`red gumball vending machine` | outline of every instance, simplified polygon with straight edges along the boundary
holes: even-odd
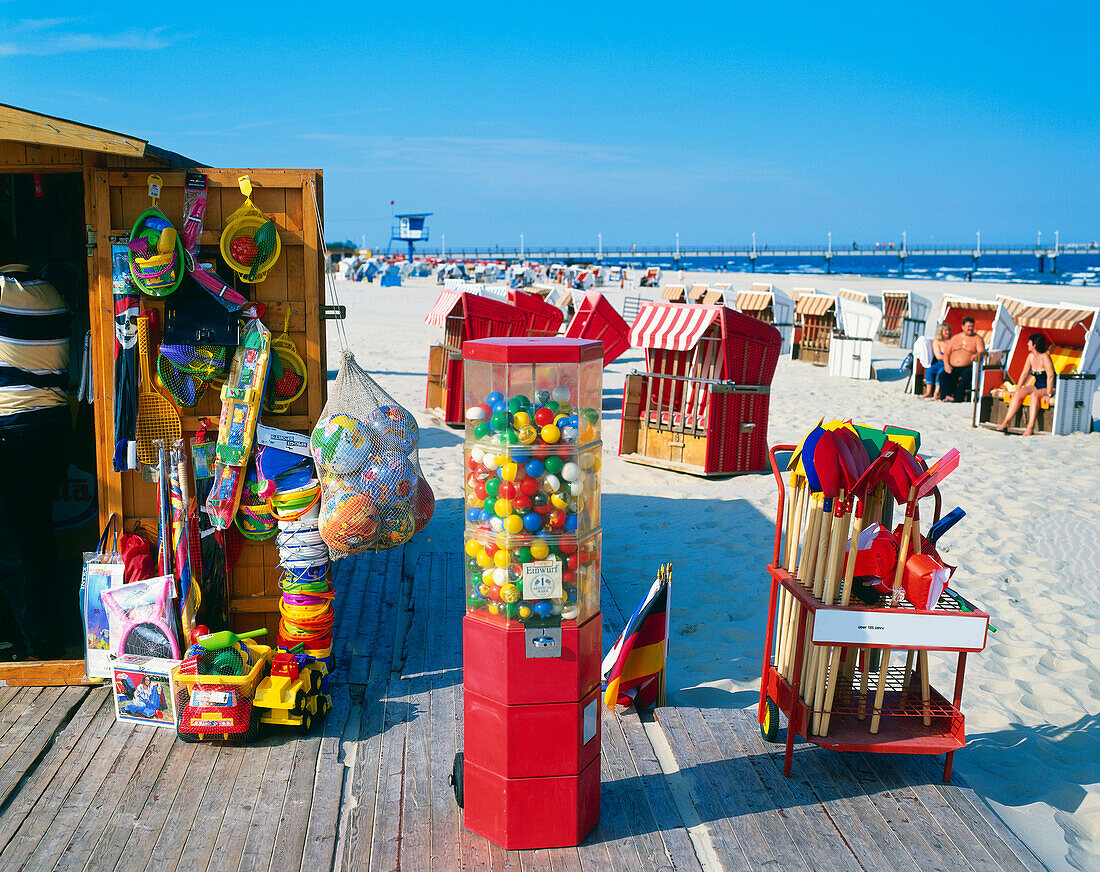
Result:
[[[466,613],[463,624],[464,750],[456,757],[453,780],[467,829],[506,849],[532,849],[578,845],[596,824],[600,814],[600,730],[599,693],[601,650],[600,578],[601,408],[603,353],[601,342],[553,338],[507,338],[470,341],[463,344],[466,407],[465,570]]]

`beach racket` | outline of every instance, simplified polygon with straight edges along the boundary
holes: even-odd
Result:
[[[153,440],[163,440],[167,445],[179,439],[182,434],[180,418],[174,405],[156,390],[150,375],[149,360],[149,317],[137,318],[139,349],[139,369],[140,373],[136,433],[138,458],[144,464],[151,465],[157,462],[158,453]]]

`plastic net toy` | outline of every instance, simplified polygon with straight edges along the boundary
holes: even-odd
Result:
[[[272,359],[267,394],[264,405],[265,410],[279,414],[287,412],[292,402],[300,397],[305,392],[307,371],[305,363],[288,334],[290,314],[289,308],[284,319],[284,331],[272,341]]]
[[[245,202],[229,216],[220,238],[220,249],[225,262],[248,283],[258,283],[263,281],[280,256],[281,244],[276,225],[253,204],[251,198],[252,186],[248,176],[242,176],[238,181],[242,192],[245,196]]]
[[[434,510],[434,495],[422,474],[418,459],[419,428],[413,416],[395,401],[355,361],[351,353],[346,351],[329,397],[310,439],[321,484],[320,532],[334,560],[367,550],[386,550],[406,543],[428,523]]]

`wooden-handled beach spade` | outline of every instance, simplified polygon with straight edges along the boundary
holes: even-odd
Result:
[[[869,463],[851,490],[850,499],[859,501],[855,513],[855,523],[845,563],[840,605],[847,608],[850,601],[860,537],[865,526],[868,504],[874,499],[875,491],[882,481],[887,471],[894,461],[898,448],[897,444],[887,443],[880,454]],[[819,728],[819,735],[827,736],[840,666],[840,655],[838,649],[832,649],[822,716]]]
[[[894,575],[890,605],[895,607],[903,597],[902,579],[911,541],[920,542],[918,512],[919,500],[930,493],[959,465],[960,455],[957,449],[952,449],[927,469],[914,476],[914,467],[919,470],[914,458],[906,452],[899,452],[897,461],[891,468],[892,481],[891,490],[897,496],[902,477],[908,477],[910,482],[897,564]],[[890,658],[890,649],[882,649],[879,677],[870,729],[871,734],[878,732]],[[925,708],[924,722],[926,726],[930,725],[929,701],[930,695],[927,651],[920,651],[918,657],[922,686],[922,698]],[[905,457],[914,462],[909,464]]]
[[[833,524],[824,571],[821,601],[827,605],[833,605],[839,592],[842,558],[847,540],[852,508],[852,493],[870,463],[866,451],[851,425],[845,425],[833,431],[833,439],[827,443],[826,448],[833,450],[836,456],[834,464],[838,474],[837,496],[834,501]],[[815,647],[812,675],[814,691],[814,704],[813,732],[818,733],[825,699],[825,687],[829,658],[835,655],[839,659],[839,651]],[[828,466],[831,462],[822,456],[822,461]]]

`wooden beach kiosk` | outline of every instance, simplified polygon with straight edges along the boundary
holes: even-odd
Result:
[[[883,313],[883,322],[878,339],[885,344],[896,345],[906,349],[911,349],[916,338],[924,333],[926,323],[931,307],[930,301],[915,292],[902,290],[883,290],[881,294]]]
[[[794,327],[794,301],[784,292],[770,283],[753,283],[748,290],[737,292],[733,308],[774,326],[779,331],[782,338],[781,355],[792,353]]]
[[[1018,380],[1026,360],[1028,339],[1032,333],[1040,333],[1046,338],[1055,373],[1054,397],[1042,399],[1036,423],[1036,431],[1062,435],[1077,432],[1091,432],[1093,406],[1097,377],[1100,373],[1100,331],[1098,327],[1098,308],[1067,304],[1052,306],[1000,297],[1001,307],[1009,313],[1015,322],[1015,329],[1007,351],[1001,359],[1002,365],[986,365],[980,372],[981,384],[974,401],[977,423],[985,427],[998,427],[1004,420],[1014,392],[1007,384],[1008,375]],[[1023,432],[1027,422],[1032,397],[1028,397],[1009,426],[1011,432]]]
[[[815,365],[824,366],[828,364],[830,346],[833,333],[837,325],[836,318],[836,296],[819,293],[814,289],[795,289],[795,307],[796,327],[792,355],[792,359],[809,362]]]
[[[643,348],[647,371],[628,374],[624,389],[619,454],[624,460],[708,477],[763,470],[767,464],[767,432],[771,381],[777,364],[781,339],[776,328],[724,306],[648,303],[642,308],[630,331],[631,344]]]
[[[220,276],[245,296],[266,306],[263,322],[277,335],[289,313],[289,337],[307,365],[307,387],[283,415],[263,413],[262,423],[307,433],[319,416],[327,396],[324,287],[324,246],[318,231],[323,200],[320,170],[210,168],[135,137],[8,106],[0,106],[0,179],[7,175],[16,223],[14,236],[23,261],[48,262],[71,297],[74,320],[73,358],[79,360],[86,330],[90,332],[91,388],[95,400],[90,409],[74,402],[77,457],[86,457],[87,470],[72,470],[62,492],[82,494],[88,505],[83,524],[58,535],[63,568],[75,557],[72,605],[75,611],[81,551],[94,551],[98,535],[112,513],[120,517],[126,530],[157,528],[157,487],[135,471],[115,472],[112,465],[115,443],[113,416],[115,337],[112,279],[112,239],[128,240],[133,225],[150,204],[148,175],[155,172],[162,179],[159,207],[176,227],[183,228],[185,169],[194,168],[207,177],[209,188],[202,232],[198,239],[200,260],[213,263]],[[253,204],[276,223],[283,253],[259,284],[242,284],[219,258],[219,239],[227,219],[244,201],[237,178],[250,176]],[[238,631],[279,625],[279,574],[276,550],[244,539],[225,597],[229,625]],[[83,660],[0,664],[0,682],[7,684],[73,684],[83,680],[85,666]],[[204,419],[212,419],[215,431],[222,404],[217,389],[209,390],[194,410],[181,409],[182,435],[189,440]],[[141,307],[158,311],[163,325],[164,298],[141,296]]]
[[[445,287],[425,319],[425,323],[443,329],[444,335],[442,343],[430,346],[425,407],[437,415],[448,425],[463,425],[465,420],[463,378],[462,343],[468,340],[496,337],[525,336],[529,326],[528,316],[524,311],[506,302],[455,288]]]
[[[876,378],[872,363],[873,344],[882,322],[882,309],[873,304],[842,295],[837,298],[838,319],[839,323],[830,343],[828,363],[830,375],[866,380]]]

